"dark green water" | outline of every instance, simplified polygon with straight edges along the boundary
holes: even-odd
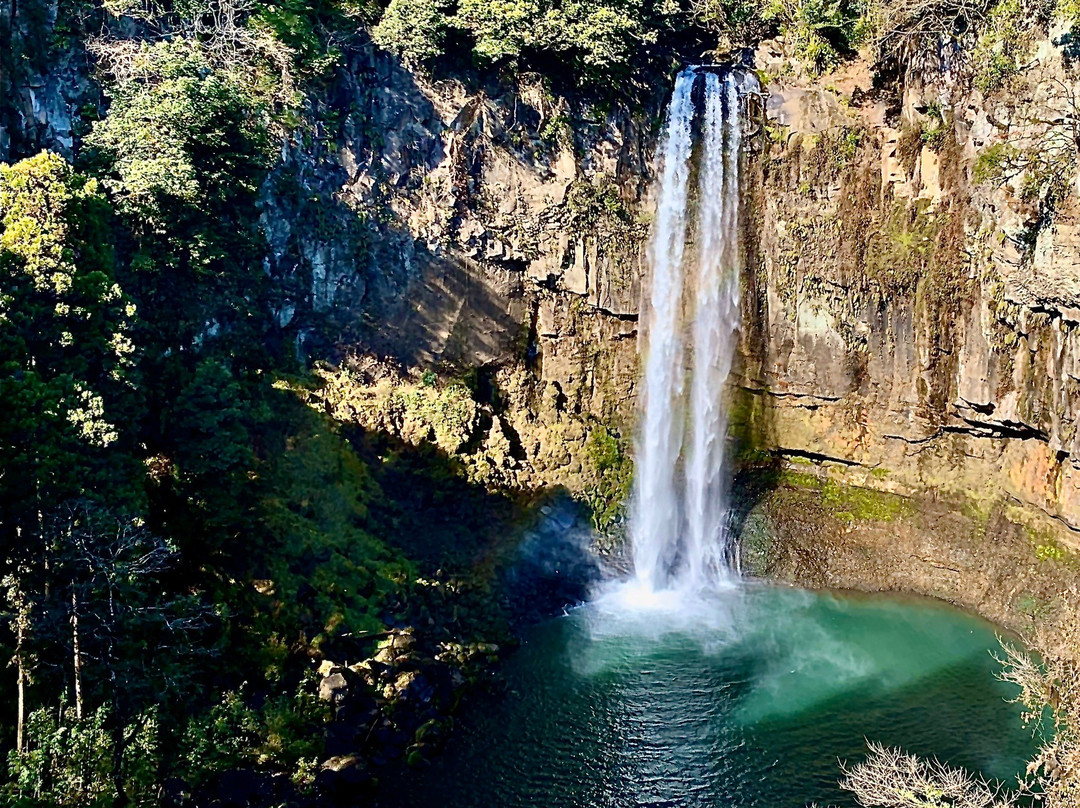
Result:
[[[749,585],[687,603],[636,603],[626,589],[535,627],[502,670],[510,688],[504,696],[479,698],[468,705],[445,754],[394,792],[396,805],[470,808],[644,806],[755,806],[852,805],[850,798],[836,787],[839,758],[855,762],[863,757],[866,737],[1014,782],[1033,746],[1010,699],[1015,689],[994,679],[999,666],[989,652],[998,647],[993,628],[981,620],[939,604],[917,600],[818,593],[761,585]]]

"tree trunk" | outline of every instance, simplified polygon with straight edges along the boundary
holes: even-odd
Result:
[[[82,663],[80,651],[79,634],[79,616],[76,589],[73,581],[71,598],[72,608],[71,622],[72,626],[74,686],[76,715],[77,720],[81,721],[83,717]]]
[[[17,700],[16,750],[19,755],[24,751],[25,697],[26,674],[23,655],[25,631],[22,614],[17,617],[17,634],[15,658],[17,669]]]
[[[107,628],[106,661],[108,667],[112,702],[113,744],[112,778],[116,794],[114,806],[120,808],[129,805],[130,801],[124,788],[123,777],[123,760],[125,743],[124,730],[126,716],[120,696],[120,686],[117,674],[115,655],[115,632],[118,624],[114,589],[110,586],[108,594],[108,608],[109,620]]]

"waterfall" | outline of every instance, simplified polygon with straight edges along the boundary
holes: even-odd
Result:
[[[663,168],[655,227],[650,252],[652,284],[649,301],[648,352],[646,356],[643,389],[644,416],[638,439],[632,522],[635,571],[639,580],[652,589],[661,587],[674,560],[674,544],[664,538],[673,532],[680,533],[682,516],[676,475],[682,440],[682,420],[673,417],[683,390],[683,350],[680,321],[687,220],[687,193],[692,145],[691,128],[694,114],[692,91],[696,74],[690,68],[678,75],[668,111],[663,153]]]
[[[741,141],[738,86],[734,76],[705,72],[695,211],[688,210],[695,110],[692,96],[699,73],[692,67],[679,74],[668,111],[656,221],[649,256],[653,276],[648,298],[642,403],[644,411],[636,447],[637,461],[631,523],[635,574],[640,585],[651,591],[674,588],[696,589],[716,583],[735,572],[736,556],[729,540],[726,456],[728,423],[724,390],[731,369],[739,325],[739,156]],[[689,257],[685,248],[690,222],[696,223],[697,251]],[[683,388],[688,356],[690,375],[689,392]]]

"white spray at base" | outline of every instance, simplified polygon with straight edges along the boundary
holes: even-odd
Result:
[[[652,283],[648,298],[642,403],[644,410],[637,442],[631,528],[636,590],[643,593],[686,593],[717,586],[737,574],[737,562],[729,531],[726,385],[736,347],[739,323],[739,160],[741,129],[737,80],[732,73],[705,72],[696,197],[688,193],[693,153],[694,87],[700,73],[693,67],[679,74],[668,110],[657,215],[650,252]],[[685,246],[691,221],[696,221],[697,250],[688,255]],[[685,367],[690,356],[690,391],[685,390]],[[690,198],[696,199],[696,216],[687,208]]]

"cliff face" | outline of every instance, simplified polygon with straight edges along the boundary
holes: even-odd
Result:
[[[653,109],[635,113],[574,105],[525,80],[513,88],[427,79],[406,71],[389,56],[367,45],[351,55],[348,69],[334,76],[333,108],[311,112],[316,119],[336,121],[322,145],[292,144],[264,192],[264,223],[273,254],[269,262],[283,292],[279,323],[294,330],[302,352],[314,358],[371,352],[413,368],[484,368],[481,374],[497,395],[480,395],[478,416],[468,419],[464,441],[452,449],[478,482],[520,488],[561,485],[610,511],[604,523],[614,517],[614,499],[624,497],[628,471],[625,455],[633,421],[638,354],[638,305],[648,227],[651,147],[666,88],[659,88]],[[354,372],[332,382],[325,403],[335,417],[381,427],[412,441],[406,413],[398,418],[393,400],[432,395],[402,376],[389,380],[354,363]]]
[[[865,63],[854,62],[824,81],[777,80],[769,86],[770,149],[749,168],[753,189],[747,276],[742,413],[753,440],[787,455],[831,461],[849,482],[894,492],[950,498],[984,511],[1003,498],[1053,519],[1066,543],[1080,524],[1080,462],[1078,436],[1078,218],[1071,67],[1061,38],[1052,33],[1009,92],[983,95],[945,52],[937,63],[908,71],[889,92],[873,89]],[[757,54],[761,68],[783,74],[785,61],[778,49],[765,46]],[[1048,169],[1054,176],[1032,181],[1039,154],[1050,156]]]
[[[331,313],[334,325],[320,331],[340,348],[360,345],[414,364],[429,365],[444,361],[473,366],[517,356],[534,364],[542,381],[556,383],[577,409],[612,415],[632,394],[641,251],[648,229],[639,204],[648,187],[648,151],[652,132],[644,117],[617,111],[577,110],[573,128],[567,101],[550,96],[541,85],[467,87],[462,81],[430,81],[406,71],[391,58],[368,46],[359,49],[335,78],[326,108],[314,117],[334,120],[321,149],[298,143],[289,145],[276,179],[266,188],[264,220],[273,254],[273,272],[295,282],[281,316],[284,322],[306,312],[314,331],[316,315]],[[322,217],[331,225],[313,233],[311,219]],[[312,209],[312,187],[320,197]]]
[[[1080,335],[1080,206],[1075,192],[1077,126],[1068,38],[1052,30],[1008,92],[978,90],[961,52],[948,49],[884,81],[860,58],[823,77],[806,76],[777,40],[758,47],[751,60],[763,80],[765,117],[747,124],[757,132],[746,155],[744,329],[734,420],[747,460],[765,448],[782,457],[810,459],[848,483],[901,494],[945,497],[983,513],[1008,500],[1068,544],[1080,526]],[[261,195],[267,271],[276,282],[278,324],[306,357],[338,357],[355,349],[391,356],[410,366],[498,366],[508,390],[494,439],[510,443],[513,466],[544,468],[565,422],[593,420],[618,427],[624,442],[634,418],[639,308],[652,201],[649,197],[653,155],[669,81],[658,76],[654,98],[636,113],[553,96],[539,79],[507,84],[473,77],[435,80],[415,74],[370,44],[359,42],[304,104],[305,125],[288,135]],[[77,153],[83,108],[102,104],[83,54],[59,49],[60,57],[7,76],[11,91],[0,157],[18,157],[41,148]],[[569,428],[570,458],[583,449],[587,429]]]
[[[946,51],[883,84],[860,59],[825,77],[807,77],[776,41],[758,47],[752,62],[767,82],[762,130],[746,156],[746,261],[743,358],[735,421],[747,448],[818,460],[847,483],[907,495],[942,497],[984,514],[1006,500],[1069,544],[1080,525],[1080,477],[1076,426],[1080,301],[1074,149],[1061,149],[1076,122],[1066,39],[1052,30],[1009,92],[981,92],[957,54]],[[538,391],[550,386],[569,411],[627,425],[632,420],[637,361],[637,320],[651,203],[647,189],[664,93],[641,115],[574,108],[536,88],[468,88],[457,82],[427,83],[370,51],[348,86],[367,86],[365,124],[384,135],[368,144],[345,123],[335,156],[350,174],[342,189],[356,207],[389,208],[372,237],[363,310],[378,312],[357,340],[411,361],[521,362]],[[1054,155],[1053,175],[1032,186],[1031,156],[1040,151]],[[339,267],[317,277],[341,279],[321,299],[338,305],[353,273]]]

